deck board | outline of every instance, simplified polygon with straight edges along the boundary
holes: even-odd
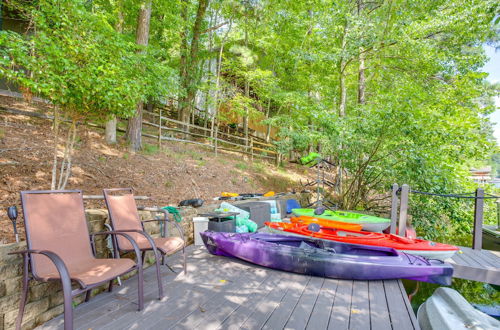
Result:
[[[171,258],[169,263],[178,273],[172,273],[163,266],[162,273],[165,297],[158,301],[155,269],[151,267],[145,270],[145,309],[137,312],[137,284],[136,277],[124,281],[122,287],[116,287],[114,292],[101,294],[75,308],[75,329],[179,329],[314,329],[419,329],[400,281],[357,281],[332,279],[288,273],[257,266],[234,259],[210,255],[204,248],[189,246],[188,251],[188,274],[182,273],[182,261],[178,253]],[[63,328],[62,315],[42,325],[38,329],[51,330]]]
[[[286,324],[284,328],[291,329],[305,329],[307,325],[312,311],[316,303],[320,291],[324,282],[324,278],[316,277],[312,277],[297,304]]]
[[[497,251],[481,250],[476,250],[466,247],[458,247],[461,249],[461,253],[456,253],[452,258],[445,260],[453,266],[454,270],[453,277],[483,282],[493,284],[500,285],[500,255]]]

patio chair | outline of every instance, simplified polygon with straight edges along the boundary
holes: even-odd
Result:
[[[161,208],[141,207],[137,207],[131,188],[115,188],[103,190],[105,200],[109,213],[111,225],[114,231],[127,233],[134,239],[142,252],[143,262],[146,251],[156,249],[162,254],[161,264],[166,265],[172,272],[176,272],[165,262],[165,256],[172,254],[182,249],[183,255],[183,265],[184,273],[186,273],[186,257],[184,233],[181,227],[176,221],[169,219],[167,211]],[[161,237],[153,238],[145,232],[144,223],[155,221],[160,222],[161,228]],[[157,219],[145,220],[141,221],[137,210],[143,210],[163,213],[163,218]],[[132,251],[132,247],[129,242],[120,237],[114,240],[118,250],[124,252]],[[173,223],[181,237],[167,237],[167,227],[168,222]]]
[[[86,292],[85,302],[90,299],[91,289],[98,287],[109,282],[108,291],[112,290],[113,280],[119,276],[134,270],[138,270],[138,290],[139,310],[143,310],[143,272],[141,254],[138,246],[128,234],[110,231],[94,233],[90,237],[85,216],[82,191],[78,190],[62,191],[21,191],[21,199],[25,224],[27,250],[11,252],[14,254],[22,254],[23,258],[24,271],[22,283],[22,292],[16,324],[16,329],[21,329],[23,315],[28,293],[29,281],[33,280],[45,282],[50,281],[61,281],[64,299],[64,329],[73,329],[73,315],[72,298]],[[96,235],[118,235],[129,243],[137,258],[136,262],[130,259],[99,259],[95,257],[95,248],[94,239]],[[77,284],[76,288],[72,290],[72,283]]]

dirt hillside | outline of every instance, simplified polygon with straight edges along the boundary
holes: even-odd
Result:
[[[198,197],[204,199],[211,199],[219,195],[223,191],[240,192],[265,192],[271,190],[278,192],[300,189],[300,179],[305,182],[307,171],[303,168],[290,166],[284,169],[262,161],[251,161],[240,154],[220,153],[217,158],[210,149],[177,142],[163,144],[160,151],[153,140],[145,140],[144,150],[135,154],[129,153],[123,142],[113,146],[106,145],[102,130],[82,126],[79,130],[77,143],[74,154],[72,175],[66,189],[82,189],[85,194],[102,194],[102,189],[108,187],[132,187],[137,195],[149,195],[152,199],[143,204],[162,206],[169,205],[177,205],[180,200]],[[20,207],[19,191],[50,189],[53,148],[51,121],[22,115],[13,115],[0,110],[0,243],[13,242],[12,227],[5,211],[6,207],[13,205]],[[48,105],[41,103],[26,104],[23,100],[0,96],[0,107],[4,107],[32,111],[51,110]],[[86,201],[86,207],[104,206],[102,202]],[[62,144],[58,147],[62,152]]]

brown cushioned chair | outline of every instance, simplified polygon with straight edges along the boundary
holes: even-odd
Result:
[[[64,299],[64,329],[73,329],[73,319],[72,298],[82,293],[86,293],[85,301],[89,301],[91,289],[109,282],[109,291],[112,291],[113,279],[132,270],[138,270],[138,290],[139,310],[143,309],[143,273],[141,253],[139,248],[129,234],[110,231],[95,233],[89,237],[89,233],[85,216],[82,191],[76,190],[71,191],[21,191],[21,198],[23,210],[27,245],[27,250],[12,252],[22,254],[24,263],[23,287],[18,316],[16,320],[16,329],[20,329],[28,292],[29,280],[46,281],[61,281]],[[126,240],[136,255],[137,261],[129,259],[96,259],[94,237],[97,235],[117,235]],[[72,290],[72,282],[77,284],[77,288]]]
[[[177,222],[169,219],[167,211],[160,208],[153,208],[137,207],[132,190],[131,188],[115,188],[113,189],[104,189],[103,191],[107,207],[109,212],[111,225],[114,231],[126,233],[132,237],[139,247],[143,254],[142,256],[144,261],[145,251],[156,249],[162,253],[162,264],[164,264],[173,271],[173,269],[165,263],[165,256],[176,252],[182,249],[183,253],[183,264],[185,274],[186,272],[186,265],[185,242],[183,230]],[[153,238],[145,232],[143,222],[157,221],[164,226],[160,238]],[[141,221],[137,209],[163,213],[163,217],[159,219],[154,219]],[[121,237],[114,240],[118,250],[124,252],[131,251],[132,247],[129,242]],[[179,233],[180,237],[167,237],[167,222],[173,223]]]

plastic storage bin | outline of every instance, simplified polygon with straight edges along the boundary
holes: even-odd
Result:
[[[235,232],[236,230],[236,226],[235,219],[231,218],[232,219],[222,219],[214,218],[209,220],[208,225],[208,230],[214,231],[217,232]]]
[[[208,229],[209,219],[206,217],[195,217],[193,218],[194,230],[194,244],[197,245],[204,245],[204,244],[200,235],[200,233],[205,231]]]
[[[257,223],[258,227],[259,228],[263,227],[265,222],[271,221],[271,207],[268,203],[260,202],[247,202],[243,203],[236,204],[234,205],[250,213],[250,219]]]

